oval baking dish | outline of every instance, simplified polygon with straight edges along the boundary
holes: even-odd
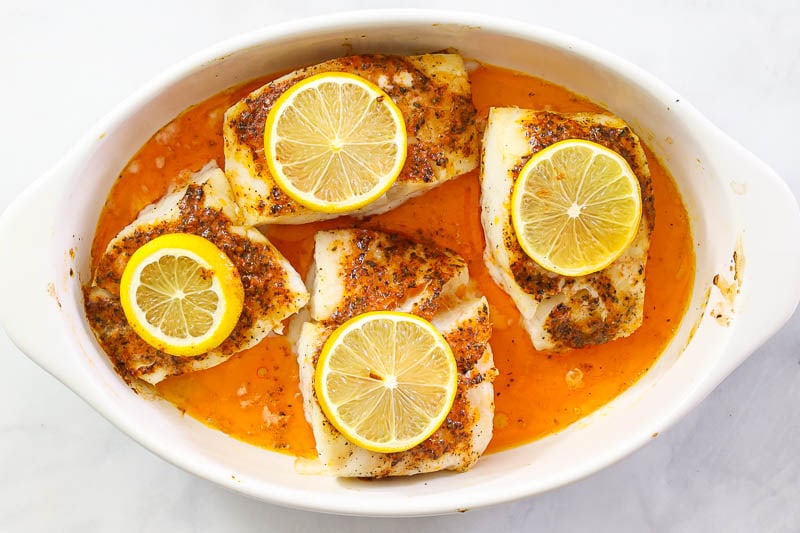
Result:
[[[265,29],[206,50],[175,67],[131,97],[93,129],[57,166],[28,188],[0,217],[0,248],[18,260],[0,265],[0,322],[16,346],[145,447],[186,470],[247,495],[290,507],[346,514],[375,515],[418,515],[453,512],[534,495],[584,477],[629,454],[691,409],[790,317],[800,299],[800,240],[775,238],[775,231],[788,235],[800,234],[800,212],[792,193],[774,172],[714,126],[672,90],[643,71],[599,49],[562,34],[508,20],[450,12],[399,10],[348,13],[304,20]],[[641,380],[606,406],[560,432],[526,445],[483,457],[473,469],[463,474],[439,474],[373,483],[298,473],[294,458],[244,444],[183,415],[168,402],[138,396],[119,378],[93,336],[85,317],[81,286],[89,280],[90,248],[101,208],[115,179],[130,157],[154,132],[186,108],[226,88],[262,75],[351,53],[379,52],[409,54],[439,50],[455,47],[463,56],[542,77],[589,98],[626,120],[659,157],[675,179],[690,216],[695,243],[696,277],[689,308],[674,338],[657,363]],[[781,291],[773,290],[775,279],[781,280]]]

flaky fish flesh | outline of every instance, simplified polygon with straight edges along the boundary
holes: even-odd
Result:
[[[477,168],[480,148],[480,136],[476,124],[476,111],[472,103],[470,87],[463,59],[455,54],[428,54],[408,57],[375,55],[363,55],[338,58],[292,72],[259,88],[227,110],[223,127],[225,162],[225,170],[246,223],[252,225],[267,223],[297,224],[330,218],[340,215],[312,211],[297,203],[281,190],[270,173],[264,155],[264,130],[266,118],[276,99],[293,84],[314,74],[333,71],[356,74],[376,84],[390,96],[404,115],[408,137],[408,152],[404,168],[394,184],[384,195],[367,206],[348,214],[360,216],[385,212],[420,194],[450,179]]]
[[[520,312],[526,329],[536,349],[558,351],[598,344],[629,335],[640,326],[643,318],[646,263],[655,214],[651,180],[645,154],[637,136],[621,119],[609,115],[589,113],[567,114],[511,108],[491,108],[484,137],[481,176],[481,217],[486,243],[484,259],[492,278],[510,295]],[[513,186],[522,167],[533,154],[556,142],[573,138],[593,141],[617,152],[625,158],[639,180],[642,196],[643,212],[639,230],[632,243],[617,260],[601,271],[581,277],[566,277],[545,270],[524,253],[513,230],[510,205]]]
[[[315,238],[314,264],[311,268],[311,298],[309,306],[292,320],[290,334],[295,340],[305,415],[314,432],[319,460],[325,473],[342,477],[377,477],[409,475],[448,469],[462,471],[471,467],[486,449],[491,438],[494,412],[494,395],[492,382],[496,374],[489,339],[491,332],[488,303],[469,286],[469,275],[464,260],[452,252],[416,243],[399,236],[366,230],[349,229],[318,232]],[[456,400],[445,422],[430,438],[410,450],[394,453],[377,453],[356,446],[343,437],[327,420],[317,401],[313,385],[315,365],[323,344],[336,327],[348,319],[363,312],[377,310],[404,310],[426,318],[441,332],[453,351],[458,365],[459,379]]]
[[[92,283],[86,294],[87,314],[95,334],[122,376],[130,382],[138,378],[153,385],[170,376],[212,367],[226,360],[235,353],[255,345],[272,331],[282,332],[282,321],[296,312],[306,304],[309,296],[301,277],[264,235],[254,228],[241,225],[239,209],[234,201],[225,175],[213,162],[188,179],[188,184],[142,210],[136,220],[120,231],[109,243],[94,272]],[[213,351],[198,356],[182,357],[172,356],[155,349],[140,339],[126,321],[119,299],[120,279],[130,257],[141,246],[159,235],[173,232],[192,233],[205,237],[226,253],[238,270],[244,289],[244,307],[237,324],[229,337]]]

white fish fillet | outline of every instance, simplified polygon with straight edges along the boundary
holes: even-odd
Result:
[[[471,467],[487,447],[492,435],[494,408],[493,380],[496,374],[489,339],[491,332],[488,303],[484,297],[476,295],[468,288],[468,274],[463,259],[449,252],[417,244],[395,236],[364,230],[336,230],[317,233],[313,285],[310,306],[291,321],[290,334],[295,340],[305,415],[313,430],[320,463],[328,474],[343,477],[378,477],[410,475],[448,469],[462,471]],[[315,364],[324,342],[335,328],[349,318],[365,311],[386,309],[410,311],[429,319],[449,343],[456,357],[460,374],[457,397],[448,418],[432,437],[409,451],[385,454],[368,451],[349,442],[327,420],[316,399],[313,385]],[[402,288],[374,298],[372,292],[382,279],[392,279],[395,273],[412,269],[423,271],[398,282]],[[377,277],[349,276],[368,261]],[[335,305],[320,305],[329,300]]]
[[[317,321],[332,321],[341,323],[361,313],[378,309],[390,309],[414,313],[429,319],[433,311],[448,304],[459,290],[465,290],[469,281],[468,268],[463,258],[449,251],[414,243],[396,235],[366,230],[319,231],[315,236],[314,263],[309,272],[308,286],[312,292],[309,307],[311,318]]]
[[[269,172],[264,157],[264,128],[267,115],[277,97],[295,83],[314,74],[330,71],[338,71],[356,74],[378,85],[394,100],[404,117],[408,134],[408,154],[404,168],[394,185],[379,199],[365,207],[347,214],[360,216],[385,212],[446,181],[478,167],[480,135],[476,126],[476,112],[471,100],[471,93],[463,58],[454,54],[428,54],[408,57],[369,55],[342,57],[292,72],[259,88],[227,110],[223,129],[226,172],[246,223],[252,225],[267,223],[297,224],[341,216],[308,210],[290,198],[279,188]]]
[[[568,114],[512,108],[491,108],[484,137],[481,176],[481,216],[486,242],[484,260],[492,277],[511,297],[522,315],[523,323],[536,349],[558,351],[598,344],[629,335],[642,324],[645,288],[645,270],[650,238],[655,216],[650,175],[645,155],[638,138],[622,120],[612,116],[592,113]],[[639,230],[633,242],[615,262],[600,272],[576,278],[557,275],[542,268],[524,253],[518,243],[512,226],[510,204],[512,189],[520,169],[532,154],[554,143],[570,137],[594,141],[620,153],[628,162],[639,180],[642,192],[643,214]]]
[[[224,174],[213,162],[192,177],[187,185],[142,210],[136,220],[120,231],[108,245],[95,270],[92,286],[87,295],[87,314],[99,341],[111,358],[120,374],[128,380],[139,379],[154,384],[172,375],[209,368],[227,360],[233,354],[256,344],[272,331],[282,332],[282,321],[296,312],[306,304],[309,296],[300,276],[271,243],[255,228],[239,225],[240,216]],[[124,317],[119,300],[119,281],[132,252],[160,233],[184,232],[202,235],[220,247],[235,264],[245,287],[245,307],[236,326],[230,336],[212,352],[194,357],[174,357],[150,347],[133,332]]]

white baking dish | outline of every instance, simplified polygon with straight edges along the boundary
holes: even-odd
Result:
[[[265,29],[209,49],[180,64],[130,98],[86,136],[53,170],[29,187],[0,217],[0,247],[11,260],[0,262],[0,322],[17,346],[120,428],[149,449],[189,471],[240,492],[278,504],[337,513],[375,515],[417,515],[458,511],[536,494],[586,476],[632,452],[692,408],[790,317],[800,298],[800,215],[790,189],[764,164],[721,132],[674,92],[639,69],[599,49],[552,31],[479,15],[421,11],[371,11],[310,19]],[[156,130],[188,106],[240,82],[265,74],[349,53],[372,52],[412,53],[456,47],[464,56],[530,73],[563,85],[602,104],[629,122],[664,162],[677,181],[691,217],[697,258],[696,279],[690,308],[676,336],[655,367],[634,386],[604,408],[555,435],[516,449],[486,456],[470,471],[374,482],[348,481],[296,472],[293,458],[241,443],[182,415],[167,402],[138,396],[117,376],[89,329],[83,313],[81,285],[89,279],[89,253],[99,212],[115,178],[132,155]]]

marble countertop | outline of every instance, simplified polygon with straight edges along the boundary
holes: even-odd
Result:
[[[409,519],[356,519],[290,510],[244,498],[187,473],[152,455],[110,424],[75,395],[29,360],[0,332],[0,532],[73,531],[341,531],[487,531],[660,531],[800,531],[800,312],[785,327],[757,351],[688,416],[633,455],[587,479],[541,496],[452,516]],[[0,211],[67,152],[80,136],[111,108],[171,64],[204,47],[245,31],[310,14],[368,7],[391,7],[390,2],[347,0],[276,5],[244,0],[146,0],[117,5],[103,0],[0,2],[0,101],[3,105],[0,139]],[[800,153],[797,129],[800,120],[800,4],[795,0],[703,0],[619,1],[611,8],[595,0],[557,2],[408,0],[406,7],[453,8],[511,17],[567,32],[614,52],[660,77],[733,137],[773,167],[800,197]],[[799,238],[776,231],[776,238]]]

